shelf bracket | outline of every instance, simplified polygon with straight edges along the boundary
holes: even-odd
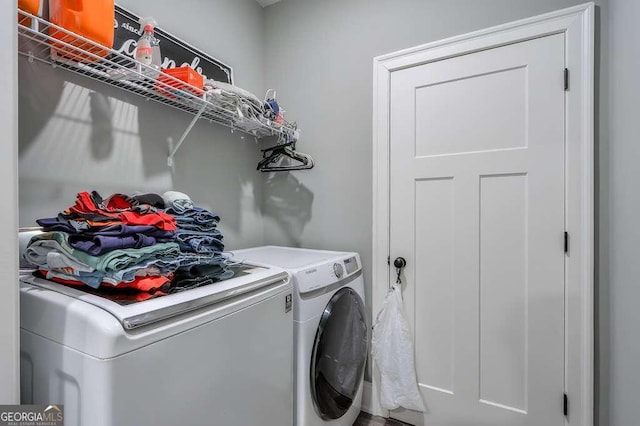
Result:
[[[208,103],[204,102],[198,113],[194,116],[189,125],[185,130],[175,146],[171,151],[167,159],[167,163],[169,167],[173,167],[174,163],[173,159],[176,153],[192,129],[203,113],[206,108],[207,104]]]

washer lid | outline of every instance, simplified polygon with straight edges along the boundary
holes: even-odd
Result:
[[[326,261],[347,254],[342,252],[318,250],[273,246],[265,246],[254,248],[234,251],[234,258],[241,260],[246,260],[275,266],[287,269],[296,269]]]
[[[275,267],[271,268],[244,264],[240,271],[236,273],[236,277],[208,285],[181,292],[134,303],[119,302],[92,292],[88,292],[32,276],[20,276],[21,281],[43,289],[50,290],[70,297],[102,309],[117,319],[124,329],[131,330],[174,317],[242,295],[250,293],[265,287],[288,281],[288,274],[282,269]],[[37,297],[38,292],[23,293],[22,297]]]

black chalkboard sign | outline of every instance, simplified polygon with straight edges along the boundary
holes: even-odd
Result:
[[[180,40],[160,28],[156,28],[154,36],[159,40],[163,59],[162,68],[171,68],[189,65],[207,78],[233,84],[233,72],[231,67]],[[133,58],[136,45],[141,34],[139,21],[139,17],[116,4],[115,8],[114,37],[113,50]],[[122,64],[129,67],[133,66],[133,62],[129,64]]]

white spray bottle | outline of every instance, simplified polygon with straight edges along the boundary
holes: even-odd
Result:
[[[142,35],[138,41],[135,52],[135,57],[137,62],[136,67],[138,72],[150,78],[155,79],[159,75],[162,59],[160,50],[159,41],[155,38],[154,33],[157,22],[151,17],[140,18],[140,23]]]

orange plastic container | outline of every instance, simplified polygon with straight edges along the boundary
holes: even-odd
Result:
[[[54,24],[64,28],[69,31],[99,44],[110,49],[113,45],[115,12],[114,0],[49,0],[49,20]],[[49,33],[52,37],[76,47],[76,48],[53,42],[53,49],[58,54],[80,62],[94,62],[99,59],[80,52],[85,51],[101,57],[106,56],[110,51],[92,45],[74,36],[50,27]]]
[[[192,68],[188,66],[184,66],[182,67],[163,69],[158,78],[155,87],[157,91],[165,95],[173,98],[180,95],[170,88],[174,88],[190,92],[198,96],[201,96],[203,92],[204,82],[203,76]],[[173,77],[184,82],[185,84],[177,82],[167,76]]]
[[[18,0],[18,8],[23,11],[33,15],[39,16],[41,15],[40,4],[40,0]],[[31,18],[24,18],[22,15],[18,14],[18,22],[26,26],[31,26]]]
[[[40,0],[18,0],[18,8],[33,15],[38,15],[40,7]]]

